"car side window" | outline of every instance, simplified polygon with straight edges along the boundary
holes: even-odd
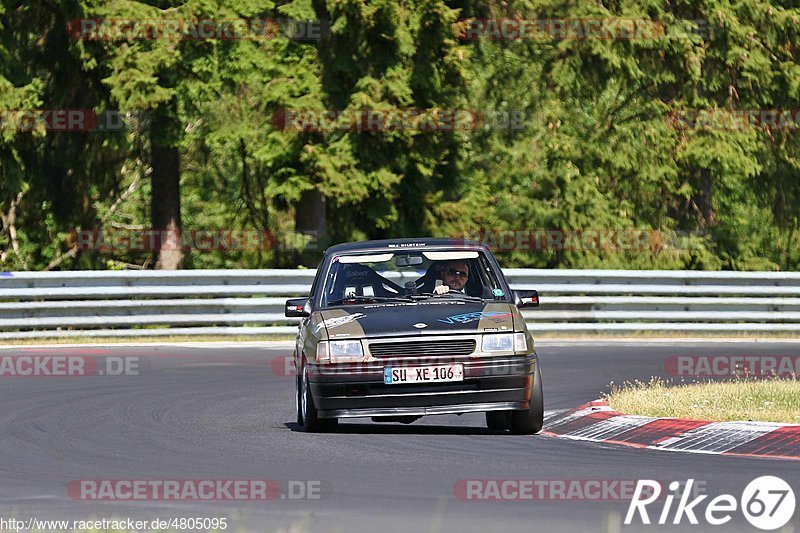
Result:
[[[321,268],[321,263],[317,267],[315,276],[309,293],[309,299],[313,300],[317,292],[317,288],[320,282],[320,278],[322,277]]]
[[[468,262],[469,270],[469,276],[465,291],[468,295],[473,296],[480,297],[484,296],[484,288],[487,284],[486,275],[482,272],[478,263],[475,259]]]
[[[497,278],[503,274],[498,272],[498,276],[493,276],[491,267],[487,260],[484,256],[481,256],[476,267],[484,282],[484,286],[488,288],[488,293],[492,293],[496,290],[502,290],[502,286]]]

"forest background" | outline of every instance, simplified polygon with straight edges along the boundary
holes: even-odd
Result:
[[[793,0],[511,0],[505,1],[363,0],[0,0],[0,270],[163,268],[253,268],[314,266],[328,244],[365,239],[433,236],[478,238],[491,244],[504,266],[563,268],[800,270],[800,11]]]

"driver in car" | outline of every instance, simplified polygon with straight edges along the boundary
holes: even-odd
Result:
[[[441,276],[443,284],[434,288],[434,294],[445,294],[452,291],[464,294],[464,289],[467,283],[469,274],[469,268],[467,262],[463,260],[454,260],[445,264]]]

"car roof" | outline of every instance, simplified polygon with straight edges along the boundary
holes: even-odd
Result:
[[[478,242],[465,239],[453,238],[408,238],[404,239],[395,239],[377,240],[343,243],[329,247],[325,252],[325,255],[333,253],[365,251],[385,251],[431,249],[448,249],[489,251],[487,247],[483,244]]]

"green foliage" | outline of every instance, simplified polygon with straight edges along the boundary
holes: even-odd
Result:
[[[800,128],[763,125],[731,128],[686,124],[680,116],[710,120],[755,109],[800,109],[800,10],[790,0],[680,0],[671,4],[649,0],[511,0],[507,2],[415,0],[0,0],[0,110],[67,109],[117,110],[130,114],[130,129],[117,132],[66,132],[0,127],[0,212],[5,220],[14,211],[15,243],[5,222],[0,230],[0,269],[85,268],[151,267],[149,254],[128,249],[68,255],[74,230],[101,228],[147,228],[151,226],[150,200],[162,194],[151,187],[150,142],[177,147],[180,154],[182,221],[185,230],[254,231],[286,241],[307,215],[301,201],[311,190],[326,200],[326,243],[372,238],[559,230],[654,231],[648,246],[630,249],[594,248],[501,251],[503,265],[541,267],[790,270],[800,267]],[[170,20],[289,19],[328,23],[321,39],[293,38],[284,34],[242,39],[76,39],[67,32],[68,21],[79,18]],[[460,40],[465,18],[528,19],[641,19],[654,33],[639,39],[564,39]],[[379,113],[387,116],[467,110],[488,119],[477,129],[359,131],[344,129],[301,130],[278,127],[288,111]],[[186,268],[292,266],[314,262],[317,255],[257,249],[187,253]]]

